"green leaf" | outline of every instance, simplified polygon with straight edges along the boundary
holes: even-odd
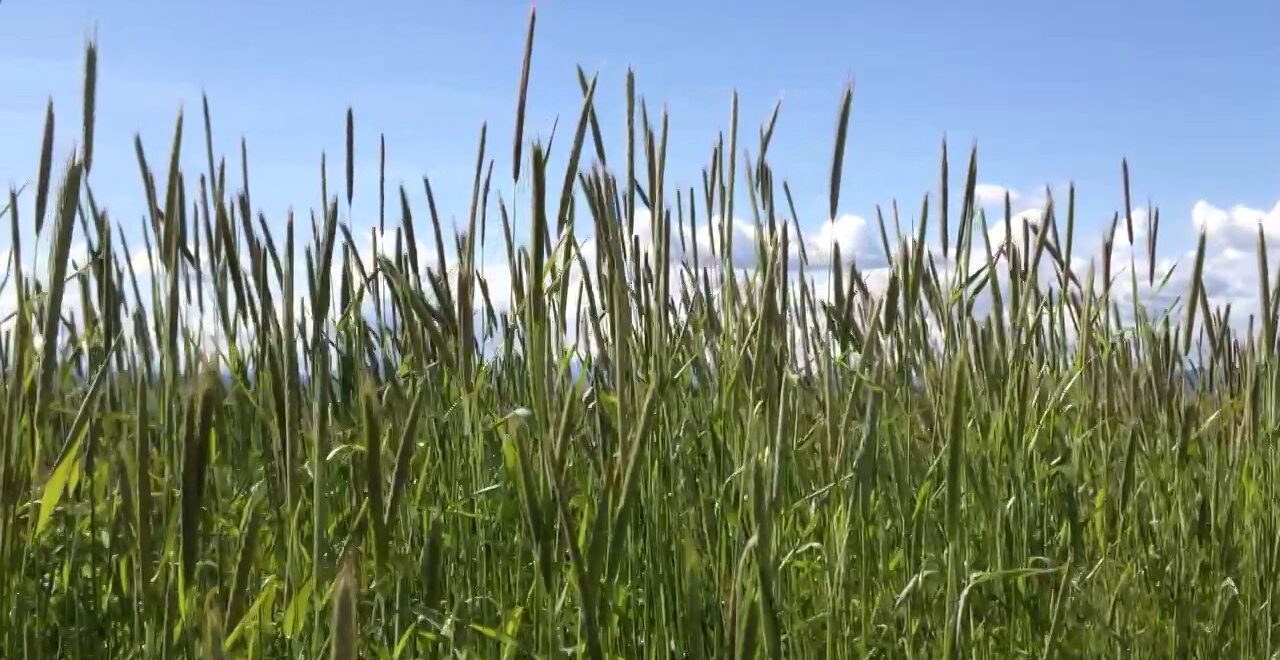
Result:
[[[47,525],[53,511],[60,501],[65,491],[65,487],[76,463],[75,459],[78,455],[81,441],[78,435],[72,442],[65,447],[60,456],[50,477],[43,488],[36,529],[36,534],[41,534]]]
[[[102,386],[107,367],[110,363],[110,359],[105,359],[96,373],[73,421],[54,469],[43,489],[40,508],[37,519],[36,534],[39,535],[47,525],[49,518],[64,494],[69,479],[74,472],[75,459],[78,455],[83,433],[93,410]],[[113,348],[120,343],[118,334],[112,344]],[[110,357],[114,350],[109,350],[106,357]]]
[[[294,596],[285,610],[282,623],[282,631],[286,638],[294,638],[300,631],[309,616],[312,602],[312,593],[314,585],[313,579],[308,579]]]
[[[264,603],[273,600],[278,586],[278,580],[272,575],[265,583],[261,592],[248,609],[225,640],[225,645],[229,650],[241,636],[246,635],[248,630],[257,625],[259,621],[260,613],[264,608]],[[268,605],[266,609],[271,609]]]

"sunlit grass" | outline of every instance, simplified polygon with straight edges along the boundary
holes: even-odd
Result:
[[[1265,657],[1275,651],[1280,543],[1277,508],[1276,286],[1260,244],[1258,332],[1244,333],[1204,295],[1204,236],[1179,303],[1164,311],[1142,307],[1138,289],[1170,285],[1154,268],[1159,214],[1146,216],[1146,270],[1110,258],[1117,238],[1135,243],[1133,213],[1116,214],[1100,257],[1079,271],[1074,191],[1033,225],[983,215],[976,204],[977,155],[969,156],[963,191],[949,191],[945,146],[939,188],[910,219],[881,218],[877,229],[889,266],[873,274],[839,253],[811,262],[788,187],[766,160],[777,110],[748,150],[733,97],[728,128],[702,172],[700,189],[677,189],[666,174],[667,116],[651,117],[626,77],[626,154],[607,156],[594,110],[604,87],[579,70],[583,99],[576,121],[547,143],[522,135],[534,23],[531,16],[519,91],[510,185],[492,178],[494,159],[480,134],[466,228],[447,238],[429,180],[422,198],[378,184],[381,231],[371,252],[353,238],[355,172],[356,115],[347,113],[344,178],[308,222],[255,214],[242,146],[239,189],[214,151],[209,105],[202,107],[206,172],[182,172],[183,119],[163,157],[138,146],[147,273],[90,185],[96,52],[88,50],[81,146],[63,168],[53,168],[54,109],[50,105],[36,179],[1,205],[11,222],[10,259],[0,292],[14,301],[3,317],[0,428],[0,654],[7,658],[96,657],[641,657]],[[836,218],[853,94],[849,88],[837,100],[828,215]],[[510,278],[495,292],[476,252],[490,231],[501,238]],[[735,263],[731,218],[750,217],[757,240],[751,265]],[[27,269],[35,249],[47,250],[48,273]],[[70,258],[73,241],[88,246],[84,264]],[[41,240],[33,247],[20,239],[32,224]],[[1128,165],[1119,184],[1129,210]],[[566,169],[548,167],[552,149]]]

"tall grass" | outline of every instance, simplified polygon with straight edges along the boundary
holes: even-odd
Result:
[[[1119,214],[1104,239],[1104,259],[1074,268],[1075,194],[1033,226],[983,215],[976,205],[977,154],[969,156],[963,190],[950,191],[945,146],[940,188],[904,226],[897,212],[877,223],[888,267],[872,278],[849,254],[811,260],[791,196],[766,159],[776,111],[751,149],[733,98],[729,131],[716,143],[698,189],[674,187],[666,172],[667,116],[651,117],[627,75],[625,179],[608,162],[594,107],[606,88],[580,70],[583,100],[572,130],[545,144],[522,136],[534,24],[531,16],[516,118],[511,179],[528,198],[502,198],[482,131],[466,228],[447,240],[429,180],[422,200],[402,187],[386,206],[385,172],[378,173],[380,243],[371,254],[357,242],[352,198],[371,193],[351,154],[366,138],[348,113],[342,202],[323,179],[324,205],[305,218],[265,218],[253,211],[244,143],[239,190],[214,152],[209,105],[202,107],[206,172],[182,171],[183,119],[164,155],[138,145],[146,263],[132,257],[125,232],[94,201],[91,172],[96,53],[87,56],[83,144],[56,175],[51,105],[34,186],[8,196],[13,248],[4,286],[16,304],[2,327],[0,491],[0,653],[5,657],[613,657],[1264,657],[1278,649],[1280,530],[1277,436],[1276,289],[1260,244],[1261,334],[1241,333],[1203,292],[1204,237],[1182,302],[1167,310],[1121,309],[1116,287],[1139,289],[1137,268],[1111,265]],[[838,98],[828,214],[837,216],[853,89]],[[491,231],[503,242],[511,284],[491,282],[477,252]],[[755,259],[743,266],[728,222],[745,208],[756,230]],[[1146,248],[1153,264],[1159,215],[1151,215]],[[40,242],[23,246],[21,227],[34,222]],[[48,273],[25,268],[46,248]],[[70,259],[72,242],[88,246],[83,264]],[[564,156],[564,172],[549,169],[551,150]]]

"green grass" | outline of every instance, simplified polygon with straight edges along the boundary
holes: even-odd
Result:
[[[481,136],[465,230],[446,238],[429,181],[422,197],[378,187],[382,244],[371,255],[354,240],[353,198],[373,192],[351,156],[359,130],[348,113],[344,180],[323,182],[325,205],[306,220],[254,214],[243,147],[240,180],[214,152],[209,107],[203,106],[204,143],[185,141],[181,118],[167,154],[138,149],[148,277],[115,221],[94,201],[90,163],[96,54],[89,50],[81,148],[55,173],[51,108],[36,180],[1,205],[14,228],[3,291],[15,301],[0,340],[0,655],[6,658],[97,657],[694,657],[1265,657],[1279,649],[1280,553],[1275,284],[1260,244],[1258,331],[1243,333],[1203,292],[1204,237],[1180,302],[1161,312],[1130,303],[1165,274],[1105,258],[1076,269],[1074,192],[1034,229],[982,216],[975,203],[976,155],[969,157],[964,190],[948,192],[945,154],[940,188],[912,219],[879,220],[888,268],[881,288],[845,256],[809,261],[787,186],[766,161],[776,112],[752,141],[733,112],[697,188],[677,188],[666,172],[667,118],[651,116],[626,79],[626,154],[606,154],[594,108],[607,87],[579,71],[584,99],[574,124],[546,143],[522,135],[527,72],[521,80],[509,185]],[[838,100],[830,188],[830,215],[837,215],[852,90]],[[732,230],[712,217],[749,217],[756,227],[755,264],[735,268]],[[491,232],[505,245],[511,284],[487,280],[478,250]],[[1104,255],[1134,234],[1129,212],[1106,233]],[[709,255],[689,249],[694,230],[714,237]],[[179,171],[185,153],[199,153],[208,171]],[[34,250],[47,250],[48,272],[30,272]],[[19,227],[35,224],[41,240],[23,246]],[[72,242],[88,245],[83,263],[70,258]],[[993,246],[987,224],[1007,228]]]

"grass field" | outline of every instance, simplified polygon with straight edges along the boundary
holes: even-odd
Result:
[[[1154,265],[1159,215],[1121,211],[1104,237],[1076,237],[1074,195],[1053,201],[1037,224],[983,215],[975,202],[976,156],[950,164],[968,183],[951,191],[944,152],[938,189],[911,212],[886,211],[878,226],[888,267],[871,270],[835,252],[818,260],[799,232],[789,187],[766,160],[773,124],[740,128],[736,107],[695,188],[676,189],[666,173],[667,118],[649,114],[626,79],[626,152],[606,153],[593,107],[622,88],[583,76],[583,104],[551,141],[523,135],[523,82],[511,152],[478,139],[474,190],[460,233],[444,226],[431,187],[388,190],[381,172],[353,172],[354,116],[347,114],[347,153],[330,161],[323,208],[291,218],[257,216],[242,152],[228,163],[214,153],[209,106],[178,121],[166,151],[138,148],[139,190],[150,218],[128,233],[95,200],[91,179],[96,52],[88,49],[82,126],[58,112],[57,131],[79,133],[75,155],[55,167],[53,105],[35,176],[0,205],[13,230],[3,283],[0,411],[0,657],[108,657],[616,657],[621,658],[1266,657],[1280,647],[1280,533],[1276,329],[1280,290],[1259,245],[1260,312],[1245,331],[1203,293],[1204,238],[1172,305],[1149,309],[1138,302],[1173,279]],[[829,217],[836,217],[852,92],[836,96],[831,175]],[[505,247],[507,277],[479,267],[478,245],[497,236]],[[743,264],[732,226],[718,218],[742,218],[755,228],[754,258]],[[379,194],[381,217],[351,218],[352,198]],[[384,243],[366,250],[355,237],[376,223]],[[185,154],[197,154],[203,171],[179,171]]]

